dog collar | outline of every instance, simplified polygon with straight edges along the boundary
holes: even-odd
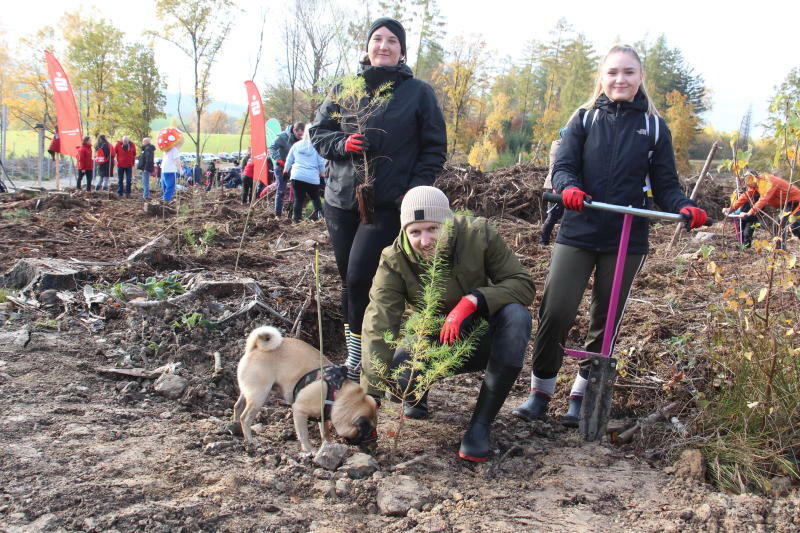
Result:
[[[326,365],[321,368],[317,368],[307,373],[300,378],[293,389],[293,394],[292,403],[302,389],[321,378],[327,384],[327,393],[324,402],[324,407],[322,415],[322,420],[330,419],[330,411],[338,392],[342,387],[347,376],[347,367],[344,365]]]

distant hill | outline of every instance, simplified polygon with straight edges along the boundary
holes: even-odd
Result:
[[[246,105],[234,104],[229,102],[217,101],[212,101],[208,106],[208,111],[211,112],[221,110],[232,116],[239,116],[247,110]],[[167,93],[166,98],[165,115],[178,117],[178,93]],[[181,102],[181,112],[185,120],[194,112],[193,99],[188,95],[180,95]]]

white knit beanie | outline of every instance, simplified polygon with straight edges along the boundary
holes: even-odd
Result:
[[[442,223],[453,216],[447,196],[440,189],[430,186],[418,186],[409,190],[404,197],[401,206],[400,218],[402,230],[409,224],[421,221]]]

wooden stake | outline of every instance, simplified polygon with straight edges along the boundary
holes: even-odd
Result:
[[[690,200],[695,200],[701,183],[707,173],[714,156],[718,148],[718,143],[715,141],[712,146],[695,185],[690,196]],[[666,250],[670,249],[674,246],[678,239],[682,228],[682,223],[677,223],[674,234]]]
[[[55,182],[56,182],[55,186],[57,191],[61,191],[60,178],[60,166],[61,154],[57,152],[53,155],[55,156],[54,160],[55,166]]]

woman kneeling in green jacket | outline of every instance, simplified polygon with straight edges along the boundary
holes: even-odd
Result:
[[[453,215],[446,195],[436,187],[420,186],[408,191],[401,204],[401,232],[392,245],[384,249],[373,282],[362,328],[364,353],[372,355],[391,368],[397,368],[410,358],[404,348],[393,350],[384,339],[384,332],[389,331],[397,338],[407,304],[413,308],[420,301],[422,286],[420,278],[425,260],[432,254],[446,220],[454,219],[443,250],[449,266],[449,278],[446,283],[441,308],[447,314],[439,338],[440,342],[453,343],[476,317],[484,317],[490,327],[479,341],[475,350],[456,372],[463,373],[485,370],[485,376],[469,427],[461,443],[459,455],[462,459],[479,462],[487,461],[490,449],[489,441],[490,427],[520,371],[531,332],[531,316],[527,308],[533,302],[535,290],[531,277],[487,219]],[[381,395],[370,357],[364,357],[362,382],[370,394]],[[404,405],[405,417],[424,418],[428,414],[427,391],[417,403]]]

